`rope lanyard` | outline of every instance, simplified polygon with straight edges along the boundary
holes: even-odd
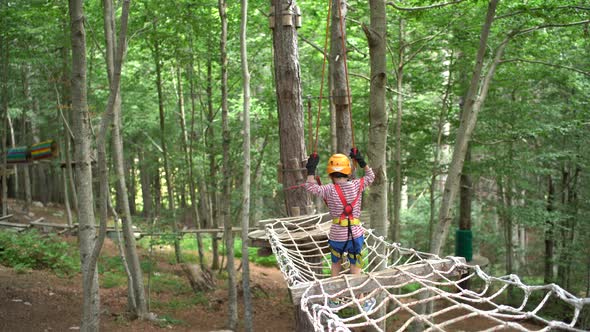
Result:
[[[326,23],[322,68],[320,89],[319,94],[318,110],[316,119],[315,140],[313,147],[313,153],[317,153],[317,149],[319,137],[319,128],[323,97],[323,90],[325,78],[325,71],[327,59],[327,51],[332,5],[332,0],[329,0]],[[344,36],[344,22],[341,7],[341,0],[337,0],[338,2],[339,25],[341,34],[342,47],[344,66],[347,92],[348,108],[351,132],[352,140],[352,147],[356,148],[354,137],[354,131],[352,115],[352,107],[350,86],[349,79],[347,59],[347,53],[346,44]]]

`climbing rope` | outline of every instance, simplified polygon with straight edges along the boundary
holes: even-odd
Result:
[[[319,125],[322,107],[324,82],[325,80],[325,71],[327,60],[327,55],[328,39],[330,27],[330,23],[332,8],[332,0],[329,0],[327,13],[325,33],[321,79],[318,104],[318,110],[316,119],[315,134],[315,141],[313,145],[313,153],[317,153],[317,149],[319,137]],[[342,38],[341,37],[342,49],[342,53],[345,75],[348,106],[349,119],[352,139],[352,148],[356,148],[353,122],[352,117],[352,106],[350,86],[348,70],[347,55],[344,26],[344,21],[341,8],[341,0],[338,0],[339,27]]]

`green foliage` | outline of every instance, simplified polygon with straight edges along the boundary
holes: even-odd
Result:
[[[159,293],[169,293],[177,295],[184,294],[191,294],[192,290],[188,284],[185,279],[175,275],[166,273],[155,273],[152,277],[152,291]]]
[[[123,287],[127,285],[127,279],[126,274],[118,272],[112,272],[108,271],[101,274],[100,283],[101,281],[101,287],[105,288],[109,289],[107,288]]]
[[[18,271],[25,271],[28,269],[49,269],[60,275],[70,276],[79,270],[79,259],[75,252],[73,246],[56,236],[44,236],[33,230],[22,233],[16,233],[4,231],[0,231],[0,264],[15,268]]]
[[[269,267],[277,267],[276,256],[272,255],[264,257],[258,256],[258,249],[253,247],[248,247],[248,259],[249,261],[258,265]],[[234,242],[234,256],[237,258],[242,258],[242,242],[241,238],[236,238]]]
[[[162,328],[170,328],[170,325],[185,325],[187,324],[183,321],[178,319],[176,319],[168,315],[163,315],[159,321],[158,320],[158,325]]]
[[[159,309],[176,311],[177,310],[187,309],[195,306],[196,305],[202,305],[206,306],[209,304],[208,299],[203,293],[198,293],[191,296],[176,297],[165,301],[153,300],[153,307]]]
[[[104,255],[99,258],[98,267],[98,269],[99,273],[112,272],[117,272],[122,273],[126,272],[124,267],[120,256],[104,256]]]

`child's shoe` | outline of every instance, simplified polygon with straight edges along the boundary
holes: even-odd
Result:
[[[376,303],[376,299],[372,297],[364,301],[363,305],[362,303],[362,308],[364,312],[368,312],[372,310],[375,307]]]

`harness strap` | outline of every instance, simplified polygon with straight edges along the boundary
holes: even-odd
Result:
[[[340,185],[335,183],[335,188],[344,208],[344,210],[340,217],[340,226],[347,226],[348,232],[347,239],[346,243],[344,247],[345,248],[348,241],[352,241],[354,251],[356,251],[356,247],[353,236],[352,227],[354,219],[353,212],[354,208],[358,201],[361,196],[363,190],[364,184],[364,178],[360,179],[359,191],[357,195],[351,204],[348,204],[340,186]],[[346,225],[343,225],[342,221],[346,222]]]
[[[348,226],[349,224],[354,226],[359,225],[361,225],[361,223],[360,219],[356,218],[349,219],[345,219],[335,218],[337,219],[333,219],[332,222],[333,224],[337,224],[341,226]]]
[[[339,184],[335,184],[335,188],[338,195],[344,208],[339,220],[353,220],[354,218],[352,213],[358,201],[361,196],[364,186],[364,176],[360,181],[359,191],[356,196],[352,203],[348,204],[341,188]]]

